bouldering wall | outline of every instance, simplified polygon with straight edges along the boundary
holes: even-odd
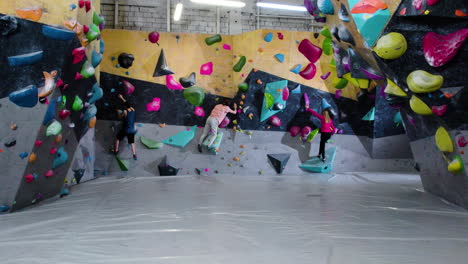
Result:
[[[426,190],[464,207],[468,207],[467,192],[468,184],[466,174],[463,168],[466,161],[461,143],[456,146],[456,140],[463,137],[468,119],[466,85],[468,78],[465,73],[468,47],[463,43],[467,35],[468,22],[466,18],[467,8],[466,1],[438,1],[412,0],[394,1],[378,0],[374,1],[362,0],[337,1],[331,0],[323,1],[305,0],[310,13],[320,19],[326,19],[328,29],[330,27],[338,78],[350,71],[352,77],[361,77],[364,72],[375,84],[376,92],[374,133],[380,134],[386,130],[386,126],[378,122],[390,118],[389,112],[391,108],[395,123],[404,124],[412,150],[421,172],[421,179]]]
[[[6,170],[0,182],[0,204],[3,210],[17,210],[59,194],[66,195],[68,191],[64,186],[65,177],[73,160],[74,153],[82,138],[95,123],[96,108],[93,103],[102,96],[94,74],[96,67],[83,67],[88,58],[97,68],[99,61],[95,58],[102,56],[98,48],[94,53],[94,58],[83,56],[78,61],[71,53],[77,49],[86,53],[85,48],[81,49],[85,38],[89,42],[85,45],[92,50],[91,38],[87,38],[76,20],[80,12],[87,12],[96,17],[90,1],[80,1],[73,7],[69,2],[60,14],[41,17],[45,13],[56,12],[55,7],[47,9],[47,1],[17,1],[15,5],[2,6],[8,14],[11,8],[20,8],[21,4],[39,4],[32,9],[30,5],[21,7],[27,9],[15,14],[19,17],[0,15],[2,20],[2,30],[5,30],[0,38],[2,48],[0,52],[1,60],[5,63],[0,74],[2,127],[0,131],[2,141],[1,164]],[[60,26],[53,26],[36,22],[57,23],[61,16]],[[8,25],[17,24],[16,30],[9,30]],[[70,16],[67,10],[75,10]],[[93,19],[86,24],[92,26]],[[98,47],[102,46],[98,39]]]

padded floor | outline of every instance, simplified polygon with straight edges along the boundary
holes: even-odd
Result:
[[[0,263],[170,263],[238,264],[243,263],[346,264],[413,263],[465,263],[468,258],[468,212],[422,191],[418,175],[349,173],[330,176],[315,174],[302,177],[255,175],[251,176],[169,177],[151,177],[103,178],[76,186],[68,197],[55,201],[47,201],[39,206],[12,214],[0,215]]]

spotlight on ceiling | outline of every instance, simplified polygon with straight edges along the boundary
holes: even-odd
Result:
[[[303,12],[307,11],[305,7],[303,6],[291,5],[281,4],[262,2],[257,2],[256,6],[257,5],[259,7],[284,10],[294,11],[298,11]]]
[[[208,5],[222,6],[229,7],[233,7],[240,8],[245,7],[245,3],[240,1],[222,0],[189,0],[193,3]]]
[[[183,4],[182,3],[178,3],[175,8],[174,17],[174,21],[178,21],[180,20],[183,8]]]

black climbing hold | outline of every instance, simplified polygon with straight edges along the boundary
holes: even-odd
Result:
[[[179,170],[180,169],[170,166],[167,161],[167,156],[165,156],[162,161],[158,166],[160,176],[176,176]]]
[[[2,36],[6,36],[16,31],[18,27],[18,23],[16,18],[12,16],[6,15],[0,17],[0,33]]]
[[[340,25],[338,28],[338,33],[339,39],[340,39],[345,42],[347,42],[353,45],[353,46],[355,45],[355,41],[352,35],[349,31],[344,25]]]
[[[3,145],[5,145],[5,147],[9,148],[15,146],[16,144],[16,140],[12,140],[8,142],[7,142]]]
[[[73,170],[74,174],[74,177],[77,184],[79,184],[81,180],[84,175],[85,169],[76,169],[78,170]]]
[[[39,99],[39,103],[44,104],[46,103],[47,99],[46,97],[40,97]]]
[[[153,77],[156,77],[161,76],[174,74],[174,73],[169,67],[167,64],[167,62],[164,54],[164,50],[162,49],[157,63],[153,74]]]
[[[283,110],[285,108],[284,104],[277,102],[273,104],[272,109],[275,110]]]
[[[118,60],[120,67],[127,69],[131,67],[135,58],[134,57],[132,54],[129,54],[124,52],[119,55]]]
[[[339,43],[341,40],[339,35],[338,32],[339,31],[337,27],[333,27],[331,31],[332,34]]]
[[[278,174],[281,174],[283,171],[291,155],[290,153],[281,153],[279,154],[267,154],[267,156],[273,166]]]
[[[381,76],[381,73],[377,70],[371,67],[371,65],[359,54],[351,47],[348,47],[348,52],[350,63],[351,76],[354,78],[371,79],[379,79],[379,76]],[[364,73],[367,72],[368,74]]]
[[[349,13],[345,5],[342,2],[338,15],[340,19],[341,20],[345,22],[349,22],[350,21],[349,18]]]
[[[320,34],[319,33],[315,33],[313,34],[315,39],[317,39],[318,38]]]
[[[187,77],[183,77],[179,78],[179,81],[181,85],[185,88],[188,88],[195,85],[196,81],[196,76],[195,72],[193,72]]]

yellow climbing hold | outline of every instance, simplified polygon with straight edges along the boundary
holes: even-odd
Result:
[[[413,95],[410,100],[410,106],[413,111],[418,114],[423,115],[431,115],[432,113],[432,111],[430,107],[426,104],[419,98],[414,95]]]
[[[445,152],[453,152],[453,143],[450,136],[448,132],[445,128],[441,126],[441,127],[438,128],[436,132],[435,137],[436,144],[440,151]]]
[[[31,163],[35,162],[37,158],[37,155],[33,152],[32,152],[29,157],[28,162]]]
[[[387,85],[384,91],[385,93],[397,96],[406,97],[407,95],[407,93],[403,91],[400,87],[391,80],[387,78]]]
[[[448,166],[448,171],[455,174],[462,172],[464,170],[464,166],[463,161],[460,157],[461,156],[457,156],[459,155],[455,156],[454,160],[451,161]]]
[[[444,79],[441,75],[433,75],[425,71],[421,70],[417,70],[410,73],[407,78],[407,82],[409,89],[415,93],[428,93],[436,91],[442,87]]]
[[[374,50],[378,56],[384,59],[396,59],[402,56],[406,52],[407,48],[407,42],[405,38],[402,34],[394,32],[389,33],[383,36],[378,40]]]

